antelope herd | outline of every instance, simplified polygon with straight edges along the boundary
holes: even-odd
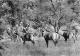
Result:
[[[7,29],[6,29],[6,32],[9,35],[9,37],[11,40],[16,41],[16,40],[21,40],[21,42],[23,42],[24,45],[26,44],[26,41],[31,41],[33,43],[33,45],[36,44],[37,41],[40,40],[41,38],[44,39],[48,48],[49,40],[52,40],[53,42],[56,47],[56,44],[60,41],[58,41],[60,38],[64,38],[66,43],[68,39],[73,38],[75,44],[75,41],[77,39],[77,36],[76,36],[78,32],[78,30],[80,30],[80,27],[78,23],[74,22],[72,24],[70,27],[72,27],[73,28],[74,27],[75,28],[68,32],[67,29],[64,30],[64,29],[59,29],[58,32],[55,32],[55,27],[51,25],[47,25],[47,27],[43,28],[40,27],[38,29],[35,29],[33,27],[30,26],[29,25],[25,27],[24,27],[22,22],[20,24],[16,24],[15,28],[14,26],[7,25],[7,27],[6,27]],[[5,8],[5,10],[7,10],[10,11],[10,13],[12,13],[12,15],[14,15],[13,11],[14,12],[14,8],[13,8],[14,7],[10,1],[7,1],[7,3],[4,2],[4,3],[2,4],[2,8]],[[49,32],[48,29],[50,30]],[[8,5],[8,7],[6,5]],[[67,25],[66,28],[67,28]],[[9,5],[11,5],[9,6]],[[65,28],[63,27],[63,28]],[[7,8],[6,7],[7,7]],[[49,28],[48,28],[49,27]],[[48,28],[48,29],[47,29]],[[50,28],[50,29],[49,28]],[[46,29],[47,29],[47,30]]]
[[[24,27],[23,24],[20,23],[20,25],[17,24],[15,27],[13,27],[9,25],[7,25],[6,33],[10,36],[7,38],[9,38],[13,41],[17,41],[18,40],[22,42],[23,42],[24,46],[25,45],[27,41],[31,41],[34,46],[37,42],[38,43],[39,40],[41,39],[45,40],[47,46],[48,48],[49,40],[50,40],[54,43],[55,47],[56,45],[59,41],[57,41],[61,38],[64,38],[64,41],[67,42],[67,40],[72,38],[74,41],[75,44],[75,41],[77,38],[76,34],[77,36],[76,29],[75,31],[76,27],[77,26],[73,26],[75,27],[75,29],[74,29],[69,32],[66,31],[68,30],[61,29],[60,28],[58,32],[55,32],[55,29],[52,29],[52,31],[49,31],[44,28],[40,28],[40,26],[38,29],[34,29],[34,28],[28,25],[27,27]],[[51,26],[51,28],[54,28],[54,26]],[[73,27],[72,25],[71,27]],[[77,30],[79,30],[78,28]],[[66,25],[66,27],[67,27],[67,26]],[[79,29],[79,26],[78,27]]]

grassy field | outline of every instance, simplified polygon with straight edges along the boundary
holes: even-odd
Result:
[[[72,39],[68,40],[68,41],[66,44],[63,39],[60,39],[59,42],[56,47],[54,45],[52,41],[49,41],[49,46],[47,49],[46,44],[44,40],[40,40],[38,45],[38,43],[37,43],[33,46],[34,45],[30,42],[26,42],[26,45],[23,45],[23,44],[19,42],[20,43],[15,43],[10,41],[4,42],[4,45],[1,43],[0,44],[1,46],[2,44],[5,49],[6,50],[0,50],[1,54],[0,56],[2,55],[3,56],[80,56],[80,41],[78,36],[78,39],[75,44]]]

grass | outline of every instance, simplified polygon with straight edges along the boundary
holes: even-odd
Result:
[[[26,40],[26,45],[23,45],[23,44],[19,42],[19,43],[8,42],[4,42],[4,44],[8,45],[8,49],[7,47],[5,47],[5,51],[2,50],[1,54],[0,52],[0,55],[5,56],[54,56],[52,55],[57,56],[78,56],[80,52],[79,49],[80,51],[80,42],[78,39],[75,44],[72,40],[68,40],[68,41],[66,44],[62,39],[60,40],[59,41],[59,42],[56,47],[54,45],[52,41],[49,42],[49,46],[47,49],[46,44],[44,40],[41,40],[39,44],[41,45],[39,47],[37,42],[36,45],[32,46],[34,45],[30,42],[27,42]]]

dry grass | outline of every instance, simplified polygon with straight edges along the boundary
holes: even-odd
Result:
[[[49,42],[49,47],[47,49],[46,44],[44,40],[40,40],[39,44],[37,43],[35,44],[35,46],[33,46],[33,44],[31,42],[26,42],[26,45],[23,45],[22,43],[15,43],[10,41],[9,42],[4,42],[5,45],[2,46],[5,48],[5,50],[0,50],[2,56],[53,56],[54,55],[54,56],[79,56],[80,54],[79,53],[80,53],[80,41],[78,40],[76,41],[76,43],[74,43],[72,39],[71,40],[68,40],[68,42],[66,43],[63,41],[63,39],[60,39],[59,42],[56,47],[54,45],[52,41]],[[2,44],[1,45],[2,45]],[[40,44],[40,45],[39,45]]]

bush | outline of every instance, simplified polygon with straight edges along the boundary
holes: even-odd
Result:
[[[0,28],[0,35],[3,35],[4,29],[2,28]]]

